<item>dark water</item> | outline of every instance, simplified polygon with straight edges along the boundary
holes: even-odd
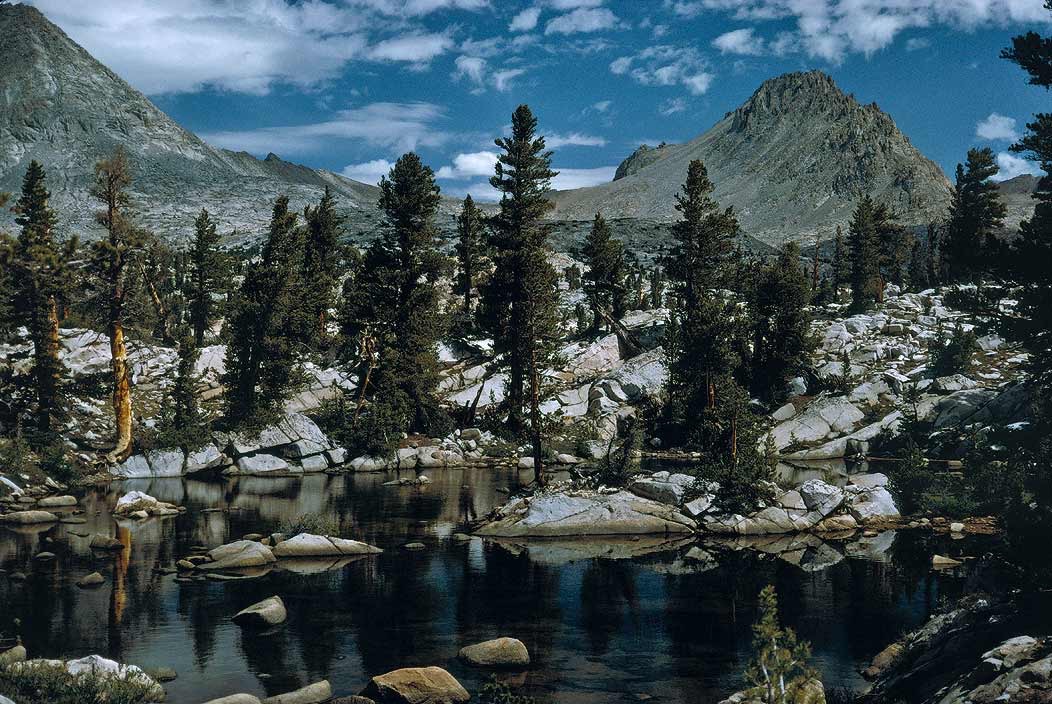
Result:
[[[747,659],[756,595],[767,582],[777,585],[784,620],[813,644],[816,663],[828,686],[862,686],[857,670],[888,642],[924,621],[943,598],[956,598],[965,588],[965,575],[930,571],[930,554],[977,554],[984,546],[912,532],[881,536],[868,551],[833,544],[811,547],[801,566],[758,551],[708,546],[716,562],[687,559],[688,544],[661,551],[654,541],[626,541],[616,545],[566,544],[505,545],[477,540],[459,545],[449,537],[467,521],[491,510],[521,481],[515,470],[453,469],[428,472],[434,483],[421,489],[380,487],[397,474],[304,477],[291,479],[140,480],[89,493],[83,499],[88,524],[15,531],[0,528],[0,633],[10,637],[17,617],[30,657],[76,657],[94,653],[137,665],[174,667],[179,679],[166,685],[171,703],[194,703],[240,691],[272,696],[327,677],[338,695],[356,693],[372,675],[405,666],[441,665],[474,692],[485,676],[457,663],[456,653],[463,645],[506,634],[526,642],[535,666],[513,679],[543,702],[634,702],[645,694],[660,702],[713,702],[737,689]],[[267,533],[305,512],[337,518],[356,537],[384,548],[386,553],[327,570],[324,564],[301,565],[298,572],[276,570],[254,580],[183,582],[154,571],[190,553],[192,545],[216,546],[252,532]],[[185,515],[118,527],[107,514],[120,495],[132,488],[189,508]],[[276,593],[288,606],[289,622],[267,634],[246,634],[228,618],[242,608]],[[71,532],[117,535],[129,547],[115,555],[93,555],[84,539]],[[108,578],[102,588],[81,591],[74,582],[96,569]],[[56,560],[42,563],[31,558],[43,549],[56,553]],[[426,550],[412,553],[399,547],[409,541],[425,542]],[[29,576],[23,583],[9,578],[16,570]]]

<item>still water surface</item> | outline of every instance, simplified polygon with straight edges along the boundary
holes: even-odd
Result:
[[[652,553],[650,540],[605,547],[580,543],[512,545],[481,541],[455,542],[451,535],[504,501],[531,473],[484,468],[429,471],[433,484],[422,488],[382,487],[399,473],[268,478],[136,480],[86,493],[82,502],[88,524],[0,531],[0,633],[12,635],[16,617],[31,657],[78,657],[95,652],[123,662],[175,668],[180,677],[166,685],[170,702],[191,704],[241,691],[270,696],[325,678],[341,696],[358,692],[370,676],[405,666],[445,666],[472,692],[486,676],[456,662],[459,647],[496,636],[515,636],[526,642],[535,664],[513,679],[541,701],[589,704],[603,702],[716,702],[737,688],[747,659],[756,594],[767,582],[777,585],[784,620],[813,644],[815,661],[828,687],[863,685],[856,671],[887,643],[924,621],[942,598],[955,598],[966,588],[964,575],[930,571],[932,551],[959,555],[982,547],[915,532],[881,536],[882,549],[842,558],[843,546],[823,546],[814,562],[835,564],[815,572],[756,551],[709,548],[717,562],[696,562],[685,557],[690,544]],[[255,580],[181,582],[154,569],[171,566],[198,544],[213,547],[254,532],[266,534],[306,512],[336,518],[352,536],[384,548],[385,553],[341,565],[306,564],[293,571],[275,570]],[[184,515],[118,527],[108,515],[120,494],[134,488],[189,509]],[[289,607],[288,623],[263,635],[244,632],[229,620],[239,609],[277,593]],[[118,535],[128,547],[117,555],[92,554],[87,539],[74,533]],[[102,588],[81,591],[74,582],[96,569],[108,578]],[[43,549],[56,553],[56,560],[42,563],[31,558]],[[424,551],[404,551],[402,544],[423,541]],[[16,570],[27,574],[25,582],[9,579]]]

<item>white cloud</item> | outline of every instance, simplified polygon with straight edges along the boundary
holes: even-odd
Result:
[[[545,136],[546,146],[550,149],[555,149],[567,146],[606,146],[607,140],[601,137],[574,132],[565,135],[554,133],[550,133]]]
[[[629,75],[640,84],[648,86],[684,86],[691,94],[698,95],[705,93],[710,86],[714,76],[706,70],[706,64],[697,51],[691,47],[677,47],[669,45],[657,45],[646,49],[634,55],[619,57],[610,64],[610,71],[616,75]]]
[[[601,113],[605,113],[611,108],[613,104],[611,100],[603,100],[595,103],[591,106],[595,111]]]
[[[990,180],[999,181],[1004,181],[1025,174],[1037,176],[1042,176],[1043,173],[1036,163],[1030,160],[1016,156],[1007,152],[1002,152],[997,154],[996,161],[1000,171]]]
[[[712,44],[723,53],[727,54],[750,55],[760,55],[763,51],[763,40],[755,35],[753,28],[743,28],[724,33],[713,40]]]
[[[556,190],[568,190],[592,186],[612,181],[616,171],[617,166],[606,166],[594,168],[581,168],[555,169],[560,172],[552,181],[552,187]]]
[[[994,112],[976,125],[976,135],[982,139],[994,141],[1013,141],[1018,138],[1018,134],[1016,130],[1016,120],[1012,118]]]
[[[602,6],[605,0],[550,0],[550,5],[555,9],[561,11],[573,10],[580,8],[593,8]]]
[[[427,15],[436,11],[449,9],[470,10],[479,10],[489,6],[489,0],[343,0],[346,4],[370,9],[387,16],[404,17],[413,17]]]
[[[549,20],[545,27],[545,35],[558,34],[589,33],[611,29],[617,26],[618,20],[617,16],[607,8],[592,8],[582,7]]]
[[[495,72],[493,75],[494,86],[497,91],[504,92],[510,90],[512,81],[525,73],[525,69],[506,69]]]
[[[332,120],[302,125],[269,127],[246,131],[226,131],[200,135],[210,144],[234,150],[242,150],[258,155],[273,152],[292,155],[317,152],[336,140],[355,141],[400,152],[415,150],[420,146],[437,147],[445,143],[450,135],[434,128],[432,124],[444,116],[442,109],[431,103],[393,103],[381,102],[339,112]]]
[[[915,37],[907,40],[905,46],[906,50],[911,52],[921,50],[930,47],[931,43],[929,39],[924,37]]]
[[[477,89],[481,90],[485,83],[486,60],[478,57],[460,56],[455,61],[456,70],[454,74],[454,78],[466,77],[475,85]]]
[[[452,39],[448,35],[442,34],[408,34],[384,40],[369,49],[368,56],[372,60],[420,63],[425,63],[450,49],[453,43]]]
[[[376,159],[371,161],[346,166],[342,171],[342,175],[348,178],[365,183],[372,184],[377,184],[382,176],[387,176],[395,163],[384,159]]]
[[[493,175],[498,156],[495,152],[485,151],[458,154],[454,157],[452,165],[443,166],[437,171],[436,176],[441,179],[464,180]]]
[[[810,56],[838,63],[851,53],[871,54],[888,46],[903,30],[941,25],[968,30],[984,26],[1001,26],[1024,23],[1047,23],[1050,16],[1040,0],[665,0],[665,8],[682,17],[695,17],[707,12],[725,13],[737,20],[761,21],[779,19],[796,20],[794,48]]]
[[[539,20],[541,9],[538,7],[530,7],[520,12],[514,16],[509,25],[509,30],[513,32],[521,32],[533,30],[537,25]]]
[[[659,113],[665,116],[670,116],[674,114],[680,113],[685,111],[687,107],[686,101],[681,98],[673,98],[664,101],[659,108]]]

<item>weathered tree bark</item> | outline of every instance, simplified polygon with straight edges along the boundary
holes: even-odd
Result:
[[[130,372],[127,360],[127,352],[121,320],[111,321],[109,333],[110,337],[111,365],[113,377],[112,405],[115,416],[115,447],[107,457],[112,462],[124,461],[131,453],[132,445]]]
[[[642,353],[642,347],[631,331],[627,328],[618,320],[608,312],[600,308],[594,309],[600,314],[610,327],[611,331],[617,336],[620,344],[624,349],[625,353],[630,357],[635,356]]]
[[[37,311],[40,318],[36,324],[40,327],[39,334],[33,335],[36,342],[34,348],[34,373],[37,391],[37,430],[44,435],[49,434],[53,428],[53,420],[58,407],[58,389],[60,381],[59,343],[59,318],[56,298],[52,295],[45,300],[42,311]]]
[[[540,403],[539,374],[536,356],[536,350],[535,345],[531,350],[529,375],[530,379],[530,409],[535,480],[538,485],[543,487],[546,482],[543,465],[541,441],[541,420],[539,407]]]

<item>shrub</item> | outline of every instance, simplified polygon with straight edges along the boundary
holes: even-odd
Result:
[[[151,700],[151,687],[133,675],[119,677],[84,673],[77,675],[70,674],[62,666],[36,665],[0,669],[0,693],[22,704],[139,704]]]
[[[638,465],[638,453],[642,445],[642,423],[634,416],[628,418],[625,438],[620,447],[614,447],[614,440],[611,441],[606,454],[600,461],[598,470],[594,477],[596,484],[612,487],[623,487],[634,473]]]
[[[534,704],[535,700],[531,697],[515,694],[508,685],[498,682],[495,677],[491,677],[489,680],[481,689],[478,694],[478,700],[479,704]]]
[[[753,642],[754,656],[745,673],[746,679],[753,687],[758,699],[765,704],[789,704],[804,700],[810,684],[818,675],[808,664],[811,653],[810,645],[805,641],[799,641],[792,628],[782,628],[779,622],[777,596],[773,586],[769,585],[760,592],[760,617],[753,627]]]
[[[308,513],[284,522],[280,526],[279,531],[287,539],[303,533],[333,537],[343,537],[344,532],[339,522],[335,517],[312,513]]]
[[[965,331],[962,326],[957,325],[948,341],[936,343],[931,355],[931,367],[933,374],[937,377],[948,376],[968,371],[973,354],[979,350],[976,334],[971,330]]]
[[[58,482],[67,484],[75,478],[77,474],[75,467],[68,459],[64,448],[60,441],[53,441],[40,451],[39,469],[45,474]]]

